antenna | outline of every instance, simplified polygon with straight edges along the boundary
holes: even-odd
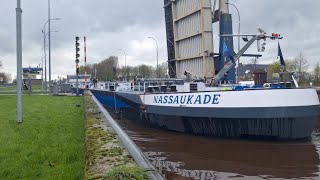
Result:
[[[257,30],[262,34],[266,34],[266,32],[262,29],[258,27]]]

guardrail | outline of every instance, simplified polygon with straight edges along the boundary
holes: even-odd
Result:
[[[139,166],[149,171],[149,175],[150,179],[159,180],[163,180],[165,179],[149,161],[137,146],[129,137],[125,132],[117,123],[111,116],[109,113],[103,106],[95,97],[91,92],[90,90],[89,92],[93,99],[96,103],[100,109],[100,110],[115,131],[119,138],[135,161]]]

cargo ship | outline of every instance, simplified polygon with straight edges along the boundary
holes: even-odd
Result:
[[[91,91],[98,100],[109,110],[121,114],[125,118],[136,120],[137,122],[148,126],[160,128],[173,131],[188,133],[199,135],[232,138],[246,138],[278,140],[291,140],[304,139],[310,137],[312,131],[316,120],[319,115],[319,100],[315,89],[259,88],[251,88],[239,90],[229,89],[225,87],[215,87],[207,88],[204,83],[199,82],[195,83],[185,83],[181,84],[180,80],[159,79],[158,81],[168,85],[158,86],[144,86],[145,84],[154,83],[156,79],[139,82],[139,87],[147,91],[131,91],[116,89],[118,83],[109,83],[106,89],[92,89]],[[131,89],[130,83],[127,83],[129,89]],[[195,87],[197,90],[190,90]]]
[[[258,51],[264,51],[266,43],[259,44],[269,39],[278,41],[283,38],[275,32],[270,37],[260,28],[258,34],[232,35],[232,19],[229,13],[228,0],[220,0],[220,6],[218,10],[212,12],[211,0],[192,1],[186,0],[178,0],[174,1],[164,0],[166,20],[169,72],[170,78],[137,79],[133,82],[107,82],[101,89],[91,89],[92,94],[108,109],[122,117],[134,120],[144,125],[160,128],[167,130],[199,135],[230,138],[246,138],[280,140],[295,140],[309,138],[313,130],[314,124],[320,113],[320,106],[318,96],[315,89],[300,88],[294,76],[290,74],[290,80],[279,84],[269,83],[256,84],[255,86],[248,86],[240,85],[236,81],[235,65],[241,56],[251,56],[243,54],[254,42],[258,41]],[[212,39],[212,22],[220,21],[220,46],[218,56],[214,58]],[[247,43],[235,54],[233,50],[233,40],[235,36],[240,37]]]

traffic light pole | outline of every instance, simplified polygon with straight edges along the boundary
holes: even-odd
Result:
[[[80,46],[79,42],[78,42],[80,38],[78,37],[76,37],[75,39],[76,41],[76,45],[75,43],[76,47],[76,61],[75,59],[76,65],[76,95],[79,96],[79,88],[78,84],[79,80],[79,75],[78,77],[79,73],[79,59],[77,59],[81,56],[77,53],[80,51],[79,45]]]
[[[79,96],[79,92],[78,81],[78,73],[76,73],[76,95]],[[78,66],[78,65],[77,64],[77,66]]]
[[[86,36],[84,36],[84,69],[85,73],[84,71],[85,75],[85,90],[87,90],[87,74],[86,59]]]

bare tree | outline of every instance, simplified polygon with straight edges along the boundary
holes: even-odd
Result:
[[[298,77],[299,83],[301,84],[305,84],[307,80],[305,77],[308,66],[308,62],[306,58],[304,57],[302,53],[298,53],[300,54],[294,59],[294,64]]]
[[[273,74],[276,73],[280,73],[282,70],[282,68],[279,62],[278,61],[274,61],[273,63],[269,65],[268,70],[268,76],[267,74],[269,80],[273,79]]]
[[[169,63],[165,62],[163,63],[159,66],[160,78],[162,78],[167,77],[165,76],[169,73],[167,73],[168,69],[168,64]]]
[[[135,78],[148,78],[157,77],[156,73],[156,68],[148,65],[128,66],[130,65],[119,67],[118,64],[118,57],[114,56],[110,56],[110,57],[98,63],[94,64],[88,64],[87,67],[88,74],[91,74],[93,78],[94,76],[95,78],[95,70],[97,70],[96,77],[99,81],[103,81],[122,80],[131,80]],[[164,77],[167,75],[168,67],[168,66],[167,62],[160,64],[159,67],[160,77]],[[81,65],[80,70],[82,74],[84,70],[85,69]]]
[[[9,73],[5,73],[6,79],[7,77],[7,82],[11,82],[12,80],[12,75]]]
[[[133,72],[133,67],[128,65],[125,67],[124,66],[119,68],[118,69],[118,73],[119,71],[118,75],[120,75],[117,77],[123,79],[121,80],[126,80],[124,79],[128,80],[132,79],[133,75],[134,77]]]
[[[88,64],[87,67],[87,73],[92,75],[92,77],[94,77],[98,79],[99,80],[106,81],[106,80],[110,81],[116,79],[117,77],[117,70],[116,70],[118,66],[118,57],[115,56],[111,56],[103,60],[99,63],[93,64]],[[81,67],[80,69],[82,69]]]
[[[0,73],[0,77],[1,83],[6,83],[11,80],[11,76],[12,75],[8,76],[9,74],[4,73]]]
[[[143,78],[149,78],[153,76],[154,72],[154,68],[151,66],[143,65],[139,65],[141,66],[138,66],[140,76]]]
[[[133,72],[131,72],[133,77],[135,78],[140,76],[139,69],[136,65],[135,67],[133,67],[131,71]]]
[[[304,73],[304,71],[305,73],[308,67],[308,62],[306,58],[304,57],[302,53],[299,53],[299,54],[294,60],[295,65],[296,69],[296,70],[299,74],[300,75]]]
[[[320,67],[319,63],[317,63],[313,70],[313,80],[315,85],[319,85],[320,83]]]
[[[285,65],[285,67],[281,66],[280,62],[278,60],[276,61],[275,61],[271,64],[269,65],[268,70],[268,79],[272,79],[274,73],[287,72],[296,72],[297,70],[297,64],[295,60],[285,60],[286,67]]]
[[[296,60],[285,60],[285,65],[286,63],[285,69],[286,71],[291,72],[296,72],[297,70],[297,65],[295,61]]]

